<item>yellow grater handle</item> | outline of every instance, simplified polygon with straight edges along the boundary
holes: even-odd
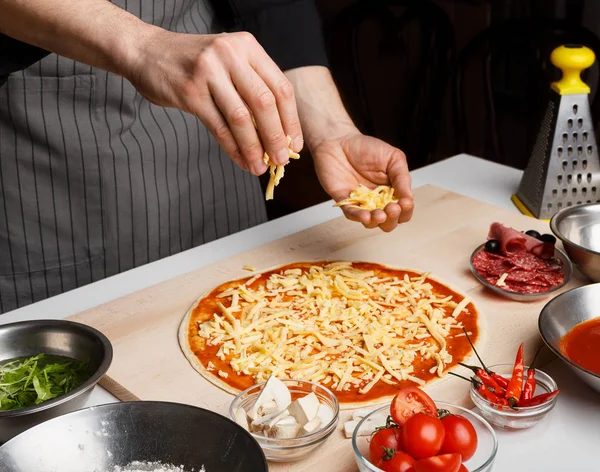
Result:
[[[587,47],[579,45],[564,45],[555,49],[551,55],[551,62],[558,68],[562,70],[563,75],[560,81],[552,83],[552,89],[561,95],[580,94],[590,94],[590,88],[586,83],[582,81],[580,75],[582,71],[592,66],[595,60],[595,56],[593,51]]]

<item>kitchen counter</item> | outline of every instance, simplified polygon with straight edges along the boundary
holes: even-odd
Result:
[[[0,316],[0,324],[33,319],[61,319],[185,273],[219,261],[340,216],[340,209],[332,207],[332,202],[326,202],[173,256],[8,313]],[[519,432],[498,431],[499,449],[494,469],[501,472],[534,471],[600,471],[600,461],[597,448],[600,443],[600,396],[585,385],[559,361],[555,360],[542,369],[554,377],[561,391],[556,407],[548,417],[535,428]],[[460,155],[412,172],[413,187],[430,184],[517,212],[510,199],[519,184],[521,171],[466,155]],[[119,400],[102,388],[97,386],[88,402],[90,406]],[[348,453],[352,454],[349,443]]]

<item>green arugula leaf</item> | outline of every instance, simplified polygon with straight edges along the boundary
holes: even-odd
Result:
[[[88,365],[77,360],[53,356],[50,360],[43,353],[24,359],[19,359],[8,362],[0,366],[0,411],[23,408],[41,403],[65,394],[77,387],[89,376]]]

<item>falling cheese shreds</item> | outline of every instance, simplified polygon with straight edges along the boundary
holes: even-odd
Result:
[[[269,166],[269,174],[270,176],[265,195],[265,200],[272,200],[274,196],[274,189],[280,182],[284,175],[284,165],[277,165],[272,163],[267,153],[265,151],[263,158],[264,163]],[[300,155],[292,150],[291,148],[288,148],[289,154],[289,159],[299,159]],[[287,136],[288,146],[290,145],[291,141],[291,137]]]
[[[337,262],[272,273],[255,288],[242,284],[218,294],[217,310],[209,320],[198,322],[198,335],[206,340],[207,346],[219,346],[217,356],[228,363],[235,374],[252,376],[257,383],[265,381],[271,376],[318,381],[337,391],[354,391],[366,395],[379,381],[391,385],[408,380],[424,385],[414,368],[415,361],[426,362],[428,371],[441,377],[453,356],[448,352],[446,339],[462,333],[463,324],[457,317],[468,312],[469,299],[465,298],[456,303],[451,296],[441,297],[427,281],[427,275],[379,278],[374,272],[355,268],[351,262]],[[227,379],[226,372],[219,370],[218,375]]]
[[[250,272],[255,272],[256,270],[257,269],[253,266],[249,265],[245,265],[243,268],[243,270]]]
[[[340,207],[345,206],[351,206],[371,211],[378,209],[383,209],[390,203],[398,202],[398,199],[394,195],[394,189],[386,185],[379,186],[374,189],[371,189],[361,184],[351,192],[348,198],[336,203],[334,206]]]

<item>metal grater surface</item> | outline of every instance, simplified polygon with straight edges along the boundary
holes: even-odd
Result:
[[[547,220],[564,207],[600,201],[600,162],[587,94],[571,95],[559,95],[555,93],[548,106],[529,162],[518,189],[517,196],[532,214],[537,218]]]

